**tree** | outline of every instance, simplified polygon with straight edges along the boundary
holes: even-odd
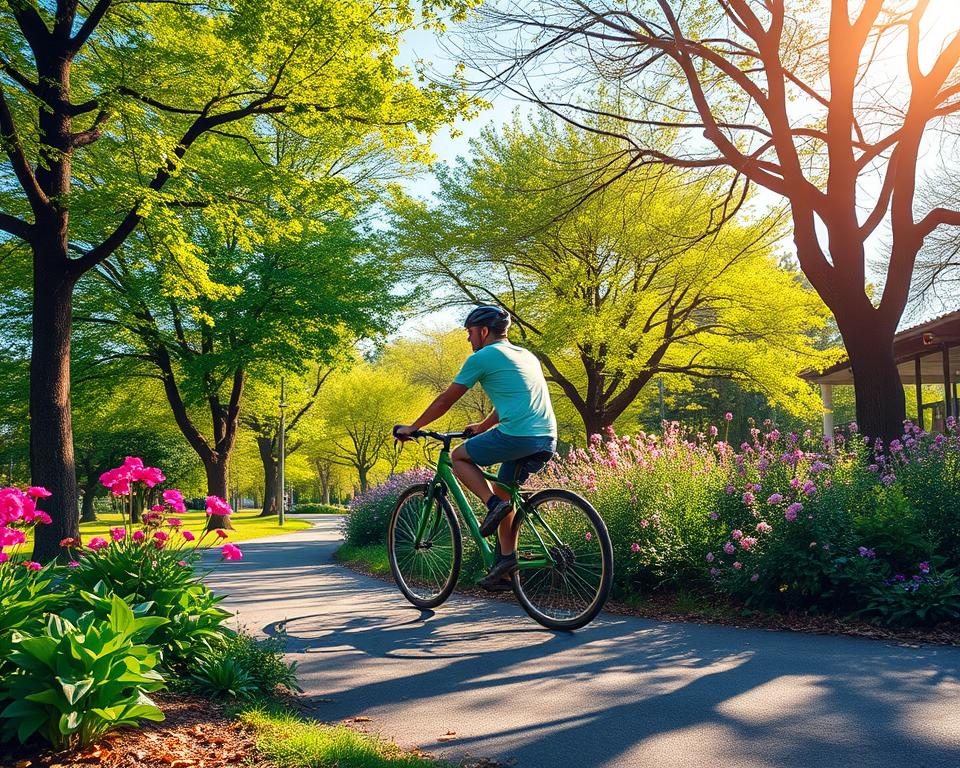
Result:
[[[260,392],[255,405],[247,408],[246,413],[241,416],[241,422],[255,435],[259,456],[263,467],[264,485],[264,499],[260,516],[268,516],[277,514],[282,503],[279,479],[279,456],[280,428],[278,391],[272,387],[268,390]],[[288,456],[298,451],[303,445],[303,440],[290,440],[294,432],[316,403],[324,384],[335,368],[321,365],[316,367],[314,374],[299,381],[291,381],[285,389],[284,398],[289,416],[285,417],[284,430],[285,454]],[[324,475],[321,483],[328,494],[329,470]]]
[[[576,409],[587,435],[600,433],[625,413],[651,378],[662,374],[701,378],[727,376],[761,392],[785,408],[809,407],[815,395],[796,375],[804,369],[836,360],[836,351],[819,352],[812,334],[825,323],[826,309],[795,272],[779,268],[774,244],[781,234],[779,212],[749,216],[741,210],[739,221],[730,221],[739,201],[729,199],[729,178],[659,169],[649,174],[591,176],[588,189],[583,175],[619,150],[617,140],[545,118],[526,128],[516,121],[499,133],[490,128],[473,145],[473,156],[440,176],[440,204],[432,209],[421,203],[406,201],[396,207],[396,237],[412,276],[426,276],[427,286],[446,294],[449,302],[498,303],[512,313],[518,338],[538,355],[550,381]]]
[[[416,417],[428,403],[429,392],[403,380],[388,370],[365,363],[360,363],[348,372],[342,374],[332,381],[322,401],[322,416],[327,432],[325,457],[336,464],[351,467],[356,473],[360,493],[367,489],[372,471],[386,460],[389,447],[393,440],[392,429],[395,424],[406,423]]]
[[[574,77],[617,82],[646,102],[641,112],[614,111],[605,117],[614,119],[625,165],[661,163],[680,168],[732,168],[741,177],[789,201],[795,247],[802,270],[835,317],[856,377],[857,421],[867,436],[890,438],[900,433],[905,412],[904,395],[893,354],[893,338],[906,303],[917,253],[927,237],[942,225],[960,226],[960,213],[953,203],[917,211],[916,181],[918,159],[931,123],[949,118],[960,109],[960,32],[951,26],[939,51],[920,43],[929,1],[833,0],[828,5],[804,0],[713,0],[682,4],[663,0],[624,5],[597,0],[544,0],[534,12],[518,6],[488,12],[496,26],[510,25],[529,33],[529,45],[520,50],[502,52],[507,64],[494,78],[517,84],[527,95],[580,126],[592,110],[563,97],[533,93],[534,71],[561,57]],[[882,294],[875,304],[867,294],[867,241],[883,224],[890,229]],[[682,138],[668,152],[637,141],[634,130],[660,126],[679,132]],[[554,95],[563,92],[559,76],[552,79]],[[879,186],[869,184],[870,176],[880,177]]]
[[[421,133],[428,133],[465,105],[456,87],[416,84],[414,74],[394,64],[399,37],[415,23],[410,3],[269,0],[227,5],[165,2],[119,3],[114,0],[34,2],[14,1],[0,7],[0,141],[5,155],[0,192],[0,232],[24,244],[32,254],[32,335],[30,401],[32,479],[54,493],[44,504],[54,523],[38,530],[34,558],[48,560],[59,553],[58,541],[77,532],[72,512],[76,486],[70,405],[72,298],[77,280],[114,254],[144,221],[152,221],[177,259],[196,267],[174,212],[186,207],[203,207],[211,221],[233,221],[237,201],[219,165],[194,162],[206,141],[232,141],[238,153],[256,152],[255,125],[284,123],[306,137],[352,125],[354,147],[369,141],[417,152]],[[467,7],[458,0],[424,3],[425,22],[435,24],[441,11],[461,16]]]
[[[199,222],[196,238],[206,246],[205,261],[218,292],[188,300],[165,289],[166,265],[152,261],[135,268],[136,254],[115,254],[110,261],[99,265],[78,294],[78,333],[93,333],[101,340],[104,327],[115,330],[96,365],[131,357],[149,365],[162,384],[178,427],[204,464],[208,494],[226,497],[229,458],[236,442],[244,390],[249,375],[263,382],[276,382],[280,371],[300,372],[313,360],[330,363],[341,348],[355,339],[383,332],[398,300],[390,297],[391,274],[371,258],[372,244],[347,220],[331,217],[299,223],[300,237],[246,250],[238,238],[222,239]],[[199,428],[197,407],[206,407],[211,426],[209,439]],[[229,519],[211,515],[210,528],[228,527]]]

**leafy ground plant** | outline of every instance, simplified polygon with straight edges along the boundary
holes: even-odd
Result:
[[[89,744],[109,730],[124,725],[135,725],[141,720],[163,720],[163,714],[146,693],[164,688],[164,679],[155,669],[159,659],[156,647],[145,644],[151,634],[167,620],[157,617],[137,617],[123,600],[114,595],[106,623],[91,610],[79,615],[49,616],[44,631],[38,634],[14,633],[10,660],[15,670],[4,682],[1,695],[8,703],[0,714],[5,739],[17,738],[21,743],[37,733],[58,749],[73,748]]]

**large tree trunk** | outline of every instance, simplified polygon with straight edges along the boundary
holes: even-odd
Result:
[[[894,357],[893,340],[895,329],[884,329],[868,323],[848,323],[845,329],[838,319],[838,323],[851,364],[854,377],[857,423],[859,431],[872,439],[880,438],[887,444],[892,438],[901,437],[906,416],[905,397],[903,387]]]
[[[81,508],[80,523],[95,522],[98,520],[94,507],[94,500],[98,482],[96,474],[91,472],[88,476],[85,483],[82,503]]]
[[[257,436],[257,442],[264,473],[264,499],[260,518],[278,514],[277,496],[278,492],[278,464],[273,451],[273,439],[269,437]]]
[[[365,466],[358,466],[357,468],[359,481],[360,493],[363,493],[367,490],[368,484],[367,474],[368,470]]]
[[[77,491],[71,413],[70,386],[70,341],[72,321],[72,281],[62,276],[63,268],[57,270],[48,254],[34,255],[34,294],[32,328],[33,332],[30,377],[30,454],[32,483],[46,488],[54,495],[41,501],[40,507],[50,515],[53,524],[36,526],[33,560],[44,563],[61,555],[60,540],[79,536],[77,504]],[[65,250],[59,258],[66,261]]]
[[[208,495],[214,495],[226,499],[227,491],[227,459],[214,456],[203,459],[207,480],[207,489]],[[229,516],[223,515],[209,515],[206,530],[225,529],[233,529]]]

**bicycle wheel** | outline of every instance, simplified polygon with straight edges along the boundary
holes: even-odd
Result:
[[[514,592],[522,606],[533,619],[550,629],[577,629],[589,623],[603,607],[609,593],[613,574],[613,553],[608,531],[598,513],[585,499],[570,491],[551,489],[536,493],[525,503],[525,513],[520,527],[517,553],[520,567],[513,577]]]
[[[391,517],[388,530],[388,556],[394,578],[403,595],[414,605],[422,609],[433,608],[443,603],[453,591],[460,571],[462,554],[461,534],[459,524],[446,498],[442,496],[427,500],[427,484],[410,487],[400,497]],[[417,534],[423,514],[427,516],[422,529],[423,533],[418,542]]]

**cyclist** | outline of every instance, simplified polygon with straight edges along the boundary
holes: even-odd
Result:
[[[458,479],[487,505],[487,513],[480,527],[483,537],[499,531],[497,561],[479,585],[492,591],[510,590],[510,575],[517,569],[516,547],[518,534],[512,527],[514,513],[509,492],[499,486],[492,486],[478,467],[501,463],[498,477],[502,482],[515,483],[521,462],[534,454],[551,453],[556,450],[557,426],[547,385],[539,361],[530,351],[509,342],[510,314],[500,307],[479,305],[469,313],[464,324],[473,353],[467,359],[451,385],[433,401],[411,425],[397,427],[396,434],[401,437],[422,428],[443,415],[478,381],[495,408],[482,422],[467,425],[464,431],[473,435],[452,452],[453,470]],[[546,463],[545,459],[538,465],[525,462],[527,471],[539,471]]]

